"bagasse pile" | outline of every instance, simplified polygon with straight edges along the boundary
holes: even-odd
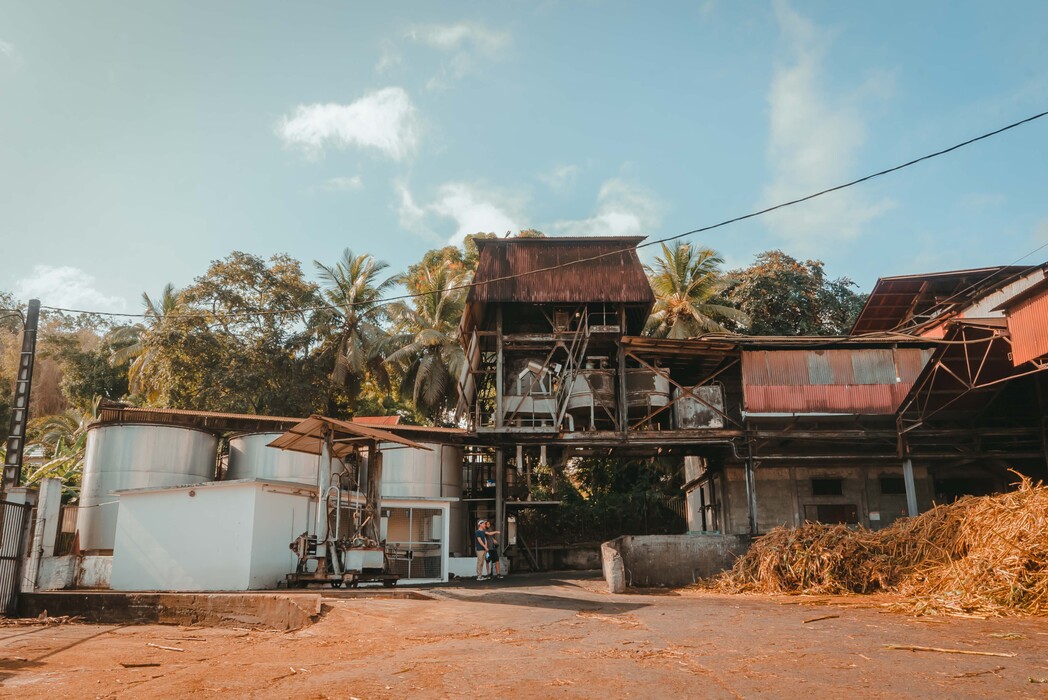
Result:
[[[759,538],[734,567],[712,581],[712,589],[726,592],[796,593],[819,594],[866,593],[881,591],[901,593],[909,600],[904,606],[917,613],[997,615],[1018,614],[1048,615],[1048,487],[1024,479],[1016,491],[988,497],[966,497],[948,505],[941,505],[914,518],[902,519],[882,531],[853,530],[841,525],[808,524],[798,529],[778,528]]]

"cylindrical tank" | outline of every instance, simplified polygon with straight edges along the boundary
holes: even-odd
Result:
[[[382,498],[401,498],[405,497],[426,498],[449,497],[459,499],[462,495],[463,451],[460,446],[422,443],[431,450],[422,450],[384,443],[379,446],[383,453],[382,470]],[[461,501],[453,501],[450,505],[450,540],[449,545],[451,552],[464,553],[464,518]]]
[[[670,383],[667,375],[644,368],[632,368],[626,370],[626,385],[628,409],[630,417],[647,415],[657,409],[667,405],[670,401]]]
[[[421,450],[383,442],[380,446],[383,455],[382,468],[382,497],[387,498],[410,497],[461,497],[462,491],[461,481],[463,452],[460,446],[422,443],[431,450]]]
[[[301,483],[316,486],[319,456],[271,447],[267,446],[282,434],[278,432],[265,432],[263,433],[247,433],[234,436],[229,441],[228,464],[225,479],[229,480],[258,478]]]
[[[113,550],[118,509],[118,498],[112,494],[118,490],[198,484],[214,480],[218,442],[215,435],[194,429],[170,426],[137,424],[91,426],[88,431],[77,525],[82,550]]]

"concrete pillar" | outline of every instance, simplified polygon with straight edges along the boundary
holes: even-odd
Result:
[[[495,455],[495,480],[496,484],[495,505],[495,529],[499,531],[504,531],[505,501],[504,487],[505,481],[505,469],[504,450],[501,448],[496,448]]]
[[[53,557],[55,544],[60,523],[62,487],[62,480],[53,478],[45,478],[41,483],[37,497],[37,508],[33,540],[30,544],[29,558],[23,574],[22,591],[36,590],[38,586],[38,577],[41,559],[45,557]]]
[[[919,512],[915,488],[915,482],[912,461],[908,456],[903,462],[903,474],[907,505],[908,515],[911,517],[917,516]]]

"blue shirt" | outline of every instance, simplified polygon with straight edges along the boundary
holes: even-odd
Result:
[[[485,549],[488,545],[488,538],[486,532],[483,530],[479,529],[475,531],[475,545],[480,547],[483,542]]]

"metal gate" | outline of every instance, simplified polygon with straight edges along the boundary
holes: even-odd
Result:
[[[15,611],[21,580],[21,568],[26,537],[26,526],[32,506],[25,504],[2,501],[0,505],[3,509],[3,530],[0,534],[0,613],[10,615]]]

